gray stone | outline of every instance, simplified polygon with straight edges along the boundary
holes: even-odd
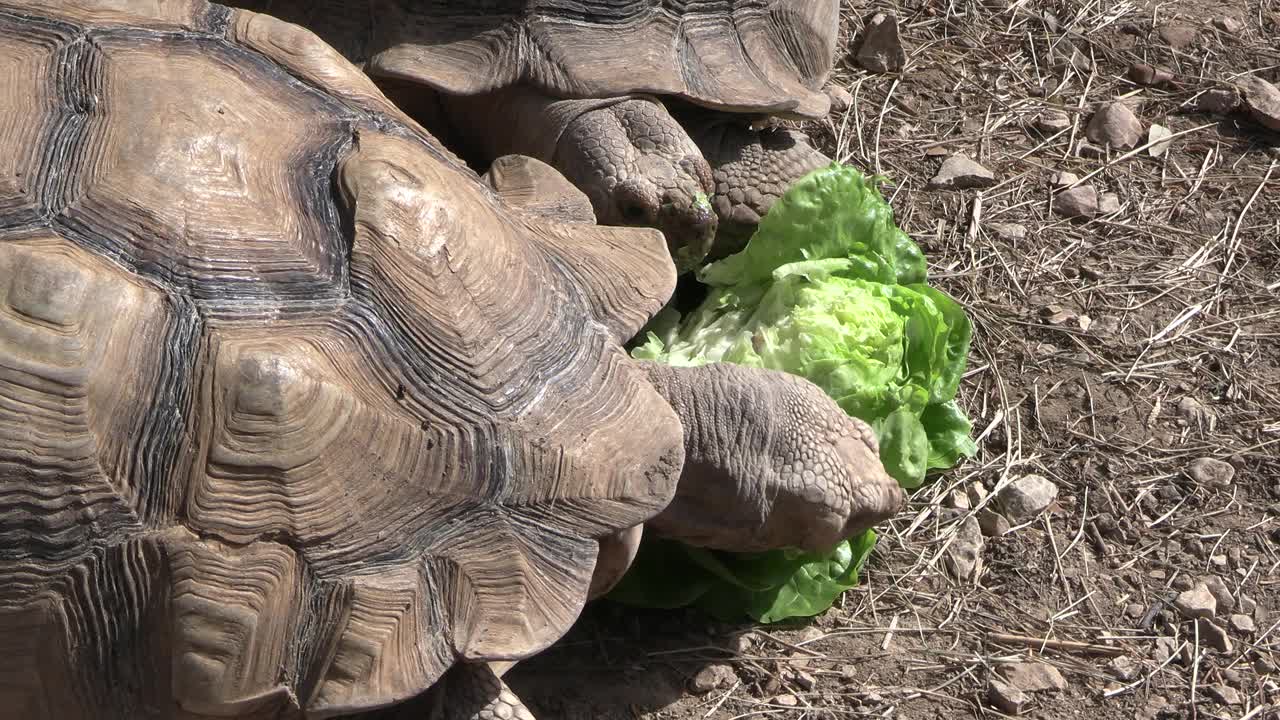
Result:
[[[1020,715],[1027,705],[1030,699],[1027,693],[1005,682],[993,678],[990,682],[987,695],[989,703],[1002,712],[1014,716]]]
[[[1007,240],[1017,241],[1024,240],[1027,235],[1027,229],[1024,225],[1013,223],[994,223],[989,226],[997,236]]]
[[[1244,104],[1255,121],[1271,130],[1280,131],[1280,90],[1274,85],[1258,77],[1247,77],[1236,82],[1242,93]]]
[[[773,698],[773,703],[784,707],[797,707],[799,704],[799,700],[795,695],[789,694],[782,694]]]
[[[1063,112],[1055,110],[1047,110],[1040,113],[1036,118],[1035,123],[1035,127],[1044,132],[1049,133],[1054,133],[1067,130],[1071,127],[1072,123],[1070,116]]]
[[[1238,34],[1244,31],[1245,25],[1243,21],[1237,17],[1229,15],[1225,15],[1214,18],[1213,23],[1215,27],[1222,31],[1232,35]]]
[[[1185,23],[1174,22],[1161,25],[1157,31],[1158,36],[1172,49],[1184,49],[1195,42],[1198,34],[1195,27]]]
[[[1033,520],[1055,500],[1058,494],[1058,489],[1056,485],[1042,476],[1032,474],[1018,479],[1003,489],[996,500],[1006,518],[1015,525]]]
[[[1216,604],[1215,614],[1219,616],[1224,616],[1232,613],[1235,608],[1235,600],[1233,594],[1230,589],[1222,579],[1216,576],[1209,576],[1204,579],[1205,586],[1214,597]]]
[[[1150,145],[1147,150],[1148,154],[1153,157],[1161,157],[1166,154],[1171,146],[1172,140],[1170,140],[1173,134],[1168,128],[1159,124],[1153,124],[1148,128],[1147,142]]]
[[[1086,219],[1095,217],[1099,210],[1099,201],[1097,192],[1091,185],[1083,184],[1063,191],[1054,196],[1052,203],[1053,211],[1063,217],[1071,219]]]
[[[1107,666],[1108,672],[1114,677],[1123,681],[1129,681],[1135,678],[1138,674],[1139,669],[1136,663],[1130,657],[1121,655],[1115,658],[1110,661]]]
[[[961,189],[990,187],[997,182],[993,172],[962,154],[957,154],[949,157],[943,162],[938,172],[930,181],[931,187]]]
[[[1187,619],[1210,619],[1215,616],[1217,605],[1215,597],[1209,590],[1206,584],[1200,583],[1192,589],[1182,592],[1174,599],[1174,607]]]
[[[1175,638],[1164,636],[1160,636],[1156,638],[1156,645],[1154,653],[1154,658],[1157,663],[1164,663],[1170,659],[1179,649],[1179,644]]]
[[[947,549],[944,559],[947,568],[956,579],[962,581],[968,580],[981,574],[983,562],[982,553],[985,545],[980,527],[976,519],[968,516],[960,524],[952,541]]]
[[[1006,682],[1024,692],[1059,691],[1065,690],[1068,686],[1067,681],[1056,667],[1045,663],[1033,662],[1026,662],[1002,666],[999,671]]]
[[[1110,215],[1120,211],[1121,205],[1118,195],[1114,193],[1103,193],[1099,198],[1099,215]]]
[[[1201,111],[1216,114],[1229,114],[1238,108],[1242,102],[1239,91],[1234,88],[1217,88],[1208,90],[1198,96],[1197,101],[1197,109]]]
[[[1147,608],[1143,604],[1137,603],[1128,603],[1124,610],[1124,615],[1129,618],[1134,619],[1140,619],[1144,614]]]
[[[1257,628],[1254,620],[1250,615],[1242,614],[1234,614],[1229,617],[1229,622],[1233,630],[1241,634],[1246,636],[1254,634]]]
[[[1244,704],[1240,692],[1234,688],[1224,685],[1210,685],[1205,688],[1206,694],[1217,702],[1229,706],[1238,706]]]
[[[1210,487],[1225,487],[1230,485],[1234,477],[1235,470],[1233,466],[1224,461],[1213,458],[1203,457],[1192,461],[1187,468],[1187,475],[1200,485]]]
[[[1008,533],[1012,527],[1007,518],[1000,514],[988,508],[985,508],[977,513],[977,520],[983,536],[988,537],[999,537]]]
[[[1200,619],[1196,621],[1200,643],[1223,653],[1231,653],[1233,649],[1233,642],[1225,630],[1208,619]]]
[[[706,694],[714,690],[732,686],[738,679],[734,669],[726,664],[718,663],[706,666],[697,672],[690,682],[690,690],[696,694]]]
[[[1138,84],[1146,86],[1159,86],[1164,85],[1172,81],[1174,76],[1171,72],[1165,69],[1144,63],[1137,63],[1130,66],[1127,74],[1130,80]]]
[[[1086,130],[1086,136],[1093,142],[1121,149],[1127,149],[1136,146],[1144,134],[1142,123],[1129,106],[1122,102],[1112,102],[1100,108],[1092,117]]]
[[[1079,182],[1080,177],[1074,173],[1067,171],[1057,171],[1051,178],[1052,184],[1058,187],[1064,187]]]
[[[897,19],[894,14],[879,12],[867,19],[863,34],[862,42],[856,54],[857,64],[872,72],[882,73],[899,71],[904,67],[906,60],[906,53],[901,41]]]

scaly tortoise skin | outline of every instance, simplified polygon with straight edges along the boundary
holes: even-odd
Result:
[[[434,700],[449,720],[520,711],[486,664],[528,657],[558,639],[581,612],[604,543],[671,509],[687,445],[702,443],[697,414],[684,418],[620,347],[668,299],[676,276],[659,233],[567,223],[514,210],[330,48],[295,25],[194,0],[0,0],[0,138],[0,707],[23,718],[324,718],[392,706],[438,685]],[[884,484],[870,443],[846,457],[833,482]],[[700,404],[710,423],[732,429],[731,403],[717,395]],[[498,690],[476,710],[459,701],[477,687]],[[816,441],[781,437],[780,458]],[[822,447],[843,453],[851,425]],[[843,526],[864,521],[855,501]],[[834,498],[851,497],[843,484],[822,494]],[[747,425],[773,427],[767,415]]]
[[[721,0],[675,3],[664,0],[603,3],[559,0],[236,0],[233,4],[270,14],[312,29],[367,71],[400,106],[480,167],[508,153],[536,157],[557,168],[588,196],[600,223],[661,228],[679,269],[693,269],[704,256],[722,257],[743,247],[768,208],[796,179],[831,162],[799,132],[788,129],[753,130],[752,122],[767,115],[806,120],[825,116],[831,103],[822,89],[835,59],[839,0]]]

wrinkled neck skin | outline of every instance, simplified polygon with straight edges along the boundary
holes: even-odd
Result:
[[[813,147],[802,132],[785,128],[752,130],[753,116],[729,114],[690,106],[675,109],[676,115],[688,131],[711,168],[715,187],[710,199],[719,221],[718,234],[709,255],[711,259],[718,259],[743,249],[770,206],[792,185],[809,173],[830,164],[831,160]]]
[[[514,87],[479,96],[442,98],[452,131],[489,160],[508,154],[529,155],[552,165],[588,196],[600,224],[654,227],[664,232],[675,263],[682,270],[694,268],[710,249],[717,223],[708,198],[713,189],[711,171],[693,140],[656,99],[643,96],[580,100],[553,99],[528,88]]]

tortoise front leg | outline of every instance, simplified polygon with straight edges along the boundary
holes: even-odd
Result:
[[[493,666],[486,664],[460,663],[449,671],[430,691],[433,701],[427,715],[427,720],[535,720],[534,716],[501,679]],[[511,664],[502,664],[495,669],[507,669]]]

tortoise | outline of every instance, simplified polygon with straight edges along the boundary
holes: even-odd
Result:
[[[602,591],[626,563],[642,523],[720,543],[824,545],[875,521],[898,506],[902,494],[879,466],[872,434],[798,378],[723,366],[675,370],[630,361],[621,346],[667,299],[677,276],[659,232],[565,222],[500,196],[315,35],[273,18],[193,0],[0,0],[0,210],[0,708],[21,718],[324,718],[388,707],[426,693],[448,720],[526,714],[494,670],[547,647],[566,631],[591,593]],[[722,529],[698,505],[736,492],[753,525]],[[695,489],[717,478],[730,487]]]
[[[831,162],[798,131],[784,127],[752,128],[763,117],[810,119],[826,116],[831,102],[822,89],[835,58],[839,0],[739,0],[710,3],[674,3],[658,0],[618,3],[568,3],[554,0],[241,0],[233,3],[309,27],[367,71],[398,104],[482,170],[496,157],[512,153],[536,157],[556,167],[590,198],[597,219],[604,224],[652,226],[663,230],[679,269],[690,270],[705,256],[721,257],[741,249],[772,202],[800,177]]]

